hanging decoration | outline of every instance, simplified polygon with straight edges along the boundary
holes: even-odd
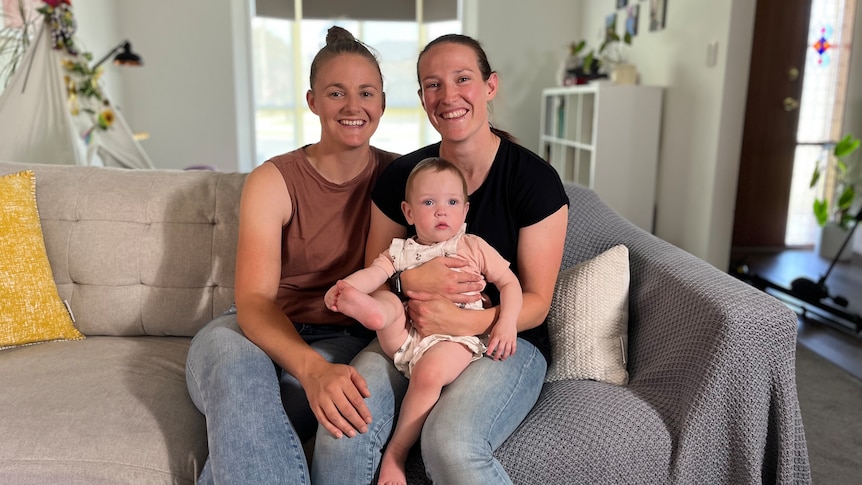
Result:
[[[109,94],[101,84],[102,67],[92,62],[92,56],[81,42],[72,0],[1,0],[4,6],[0,21],[5,21],[13,10],[22,21],[5,24],[0,37],[1,64],[0,81],[5,87],[0,94],[0,159],[32,163],[45,163],[61,165],[102,166],[135,169],[154,168],[152,162],[139,144],[120,111],[111,102]],[[8,52],[21,54],[10,62]],[[8,83],[2,75],[11,72]]]
[[[45,24],[50,30],[54,49],[65,49],[70,55],[74,56],[78,54],[74,42],[74,35],[77,28],[77,24],[74,16],[71,10],[71,0],[44,0],[45,5],[36,10],[43,14]]]
[[[62,61],[62,66],[67,73],[64,77],[68,108],[73,116],[79,116],[82,112],[88,115],[92,121],[92,125],[81,133],[81,138],[89,145],[93,139],[92,135],[94,130],[108,130],[113,123],[114,115],[109,102],[103,93],[99,81],[103,71],[102,67],[91,69],[92,56],[90,52],[79,52],[74,40],[77,24],[71,9],[71,0],[45,0],[43,6],[37,9],[44,17],[44,26],[49,30],[52,41],[52,48],[56,50],[64,50],[69,56]]]
[[[834,32],[833,28],[830,26],[825,26],[820,28],[820,37],[815,42],[812,47],[818,53],[817,64],[823,67],[825,67],[829,65],[831,61],[830,49],[832,45],[830,41],[833,36]]]

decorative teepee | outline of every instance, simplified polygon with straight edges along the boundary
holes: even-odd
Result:
[[[99,84],[101,67],[94,70],[90,67],[92,56],[87,52],[78,52],[74,38],[76,24],[69,0],[46,0],[38,10],[42,15],[42,22],[37,35],[28,48],[0,97],[0,160],[33,163],[106,166],[126,168],[153,168],[153,164],[137,141],[120,113],[116,111]]]

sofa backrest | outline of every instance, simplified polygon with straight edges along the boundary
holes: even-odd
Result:
[[[141,170],[0,162],[0,175],[30,169],[36,174],[38,207],[49,259],[61,298],[70,302],[79,329],[86,335],[161,335],[192,336],[204,325],[228,308],[233,301],[236,244],[240,197],[246,174],[201,171]],[[571,202],[563,269],[591,258],[618,243],[653,246],[662,242],[624,220],[604,204],[593,191],[579,185],[565,184]],[[633,256],[633,279],[639,279],[637,251]]]
[[[228,308],[233,300],[236,242],[241,192],[245,174],[175,170],[131,170],[110,168],[27,164],[0,162],[0,175],[30,169],[36,174],[37,202],[47,251],[60,296],[70,304],[80,331],[86,335],[159,335],[192,336],[205,324]]]

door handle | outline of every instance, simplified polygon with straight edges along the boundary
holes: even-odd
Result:
[[[791,97],[786,97],[783,101],[783,106],[785,111],[790,112],[797,110],[799,107],[799,101]]]
[[[788,80],[792,82],[798,80],[800,74],[799,70],[795,67],[791,67],[788,71]]]

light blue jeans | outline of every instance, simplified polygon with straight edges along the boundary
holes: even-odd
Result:
[[[206,416],[209,456],[198,483],[267,484],[310,484],[310,478],[302,443],[316,433],[317,421],[309,407],[306,396],[298,381],[278,367],[263,351],[244,336],[238,325],[235,312],[233,308],[203,328],[192,340],[186,364],[186,379],[191,398],[199,410]],[[306,341],[330,362],[347,363],[374,338],[373,332],[354,336],[343,328],[309,325],[297,325],[297,329]]]
[[[518,426],[538,399],[548,363],[535,346],[522,339],[518,339],[517,352],[503,362],[485,358],[475,361],[451,384],[445,387],[438,402],[429,415],[421,433],[421,449],[426,471],[434,483],[451,484],[508,484],[512,482],[493,453]],[[367,433],[351,438],[334,439],[324,428],[318,429],[312,467],[312,482],[317,485],[374,483],[383,449],[393,430],[399,406],[407,387],[407,380],[395,369],[391,359],[384,354],[376,340],[352,360],[352,364],[367,381],[371,394],[366,400],[372,413],[372,422]]]

